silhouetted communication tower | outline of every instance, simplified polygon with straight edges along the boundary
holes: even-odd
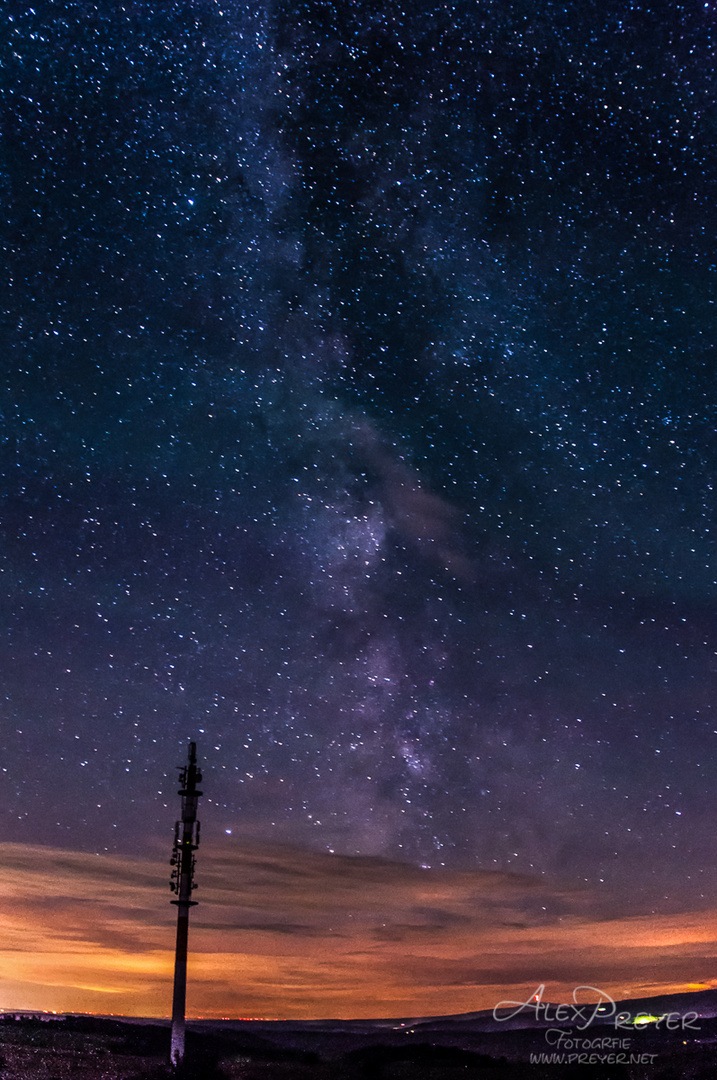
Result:
[[[190,898],[194,887],[195,851],[199,844],[200,825],[196,818],[198,799],[203,793],[196,788],[201,781],[201,773],[196,764],[196,742],[190,742],[187,765],[179,767],[181,771],[179,794],[181,798],[181,820],[176,822],[173,852],[170,862],[173,868],[170,886],[178,898],[171,901],[178,908],[172,1015],[170,1062],[175,1067],[181,1064],[184,1056],[188,929],[190,908],[197,903]]]

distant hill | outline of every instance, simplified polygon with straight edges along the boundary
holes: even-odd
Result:
[[[572,1004],[567,1005],[567,1015],[560,1013],[561,1020],[555,1017],[561,1003],[542,1000],[538,1008],[513,1006],[465,1013],[432,1016],[364,1019],[278,1020],[203,1020],[190,1022],[205,1029],[212,1027],[237,1029],[246,1025],[268,1027],[279,1025],[298,1030],[339,1030],[358,1033],[373,1030],[445,1029],[450,1028],[485,1032],[512,1029],[541,1028],[558,1025],[573,1026],[580,1023],[580,1018],[571,1014]],[[681,1017],[694,1012],[701,1018],[717,1018],[717,988],[698,991],[619,1000],[613,1004],[605,1002],[591,1021],[590,1026],[606,1023],[614,1026],[615,1015],[628,1014],[633,1020],[638,1017],[661,1017],[671,1013]],[[594,1003],[579,1001],[586,1020],[598,1006]]]

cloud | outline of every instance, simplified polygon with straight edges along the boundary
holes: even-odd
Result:
[[[574,986],[590,983],[617,997],[687,988],[696,983],[711,984],[709,957],[717,953],[717,911],[665,916],[604,917],[598,914],[591,895],[565,892],[528,877],[501,873],[427,870],[378,858],[355,858],[226,841],[200,851],[198,905],[193,911],[190,938],[188,1013],[195,1015],[246,1015],[295,1018],[339,1016],[419,1016],[487,1009],[502,999],[528,995],[544,982],[551,1000],[570,1000]],[[175,918],[163,865],[136,859],[2,843],[5,896],[0,918],[1,1006],[165,1016],[170,1010]]]

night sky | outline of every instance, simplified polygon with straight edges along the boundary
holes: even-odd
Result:
[[[620,987],[710,985],[717,955],[717,759],[714,490],[717,301],[716,10],[712,2],[332,0],[174,0],[152,4],[135,0],[9,0],[1,48],[0,589],[4,630],[0,672],[0,811],[8,865],[17,866],[17,911],[72,912],[73,941],[169,959],[172,942],[168,863],[178,807],[177,770],[194,738],[204,774],[197,881],[230,912],[237,953],[270,956],[277,934],[308,950],[292,990],[254,999],[262,1015],[375,1015],[469,1007],[484,986],[619,979]],[[318,976],[322,895],[328,931],[346,939],[354,902],[367,940],[386,957],[419,911],[436,950],[449,926],[541,927],[567,949],[560,927],[670,923],[674,947],[710,921],[705,942],[679,971],[660,949],[637,971],[596,964],[561,975],[533,940],[531,970],[444,972],[465,997],[427,1001],[416,955],[410,992],[399,1002],[374,971],[359,1002]],[[159,883],[141,901],[167,929],[153,936],[82,923],[60,877],[92,864],[101,879],[142,873]],[[42,975],[22,969],[0,1005],[111,1010],[66,965],[66,997],[41,990]],[[240,867],[273,864],[286,906],[259,929]],[[216,1013],[248,976],[239,969],[201,1001]],[[152,998],[126,1007],[169,1012],[169,975]],[[264,909],[274,895],[262,876],[253,902]],[[195,948],[202,944],[202,905],[192,914]],[[18,930],[15,961],[31,949]],[[332,893],[337,875],[358,890]],[[301,897],[283,885],[304,875]],[[416,874],[433,898],[428,915]]]

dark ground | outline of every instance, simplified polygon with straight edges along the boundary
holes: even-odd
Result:
[[[531,1059],[531,1055],[555,1053],[557,1048],[546,1040],[547,1025],[514,1029],[483,1023],[477,1018],[444,1018],[397,1026],[399,1022],[324,1022],[311,1024],[255,1021],[195,1022],[188,1025],[185,1063],[180,1075],[188,1080],[328,1080],[458,1080],[543,1080],[713,1080],[717,1075],[717,1017],[703,1017],[689,1030],[668,1031],[649,1026],[641,1030],[617,1032],[606,1025],[571,1034],[582,1042],[563,1048],[563,1062]],[[7,1080],[161,1080],[176,1075],[168,1066],[169,1023],[77,1016],[51,1020],[4,1018],[0,1024],[0,1079]],[[581,1060],[567,1058],[578,1051],[586,1056]],[[625,1038],[621,1048],[610,1040]]]

